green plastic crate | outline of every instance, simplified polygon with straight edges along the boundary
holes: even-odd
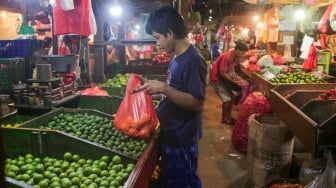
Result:
[[[17,83],[20,81],[24,82],[25,80],[25,59],[23,58],[0,58],[0,90],[6,90],[11,89],[12,85]]]
[[[17,128],[30,128],[46,130],[58,130],[65,133],[96,144],[114,151],[117,151],[134,158],[139,158],[143,151],[146,147],[148,142],[144,140],[140,140],[132,138],[123,133],[115,127],[112,127],[112,116],[108,114],[96,110],[88,109],[75,109],[61,108],[56,110],[29,121],[26,122]],[[83,121],[74,119],[70,120],[75,126],[74,127],[68,124],[69,120],[66,119],[70,116],[61,116],[62,120],[53,117],[57,116],[62,113],[78,114],[80,113],[84,114],[88,114],[89,116],[82,116],[79,118],[83,118],[88,117]],[[94,118],[90,116],[93,115],[104,118],[105,119]],[[78,122],[75,123],[71,120],[75,120]],[[85,123],[90,122],[87,124]]]
[[[37,118],[37,117],[50,111],[51,110],[20,110],[15,113],[1,118],[0,119],[0,124],[3,125],[11,124],[12,125],[17,124],[21,124],[32,119]]]
[[[96,110],[90,109],[78,109],[80,108],[75,109],[71,108],[59,108],[42,115],[37,118],[33,119],[22,124],[20,127],[27,128],[39,128],[40,126],[44,126],[48,124],[49,121],[55,116],[61,113],[87,113],[91,115],[96,115],[102,117],[107,118],[112,120],[112,116],[108,114]]]
[[[119,96],[123,97],[124,95],[125,97],[126,87],[103,87],[103,89],[107,91],[109,94],[110,95]]]
[[[89,109],[94,109],[111,115],[116,113],[123,98],[116,96],[89,96],[81,95],[79,101],[78,108]]]
[[[64,103],[55,106],[57,107],[72,108],[92,109],[97,110],[99,110],[98,111],[112,115],[116,113],[123,98],[118,96],[91,96],[81,95],[79,96],[74,98]]]
[[[29,153],[36,157],[50,157],[59,159],[63,159],[63,154],[66,152],[70,152],[74,154],[79,154],[82,158],[95,160],[100,158],[101,156],[106,155],[112,157],[116,155],[120,156],[122,160],[122,164],[126,165],[130,163],[135,164],[137,163],[137,160],[126,156],[120,153],[115,152],[77,138],[65,134],[57,131],[47,130],[21,129],[3,129],[3,141],[4,145],[3,149],[5,158],[12,158],[25,155]],[[6,177],[6,183],[8,187],[31,187],[28,185],[18,181],[11,178]],[[130,172],[136,174],[138,172]],[[128,178],[132,178],[131,174]],[[128,182],[134,180],[126,180]]]

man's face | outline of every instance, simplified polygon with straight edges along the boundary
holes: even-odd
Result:
[[[152,34],[155,39],[156,39],[157,43],[160,47],[160,48],[169,53],[173,51],[174,51],[173,39],[173,35],[170,33],[167,34],[167,37],[162,34],[155,32],[152,33]]]

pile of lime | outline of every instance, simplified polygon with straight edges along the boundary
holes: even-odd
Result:
[[[16,123],[12,124],[10,123],[6,123],[8,124],[1,124],[0,126],[3,128],[10,128],[19,127],[20,125],[20,123]]]
[[[280,74],[269,80],[271,82],[275,84],[292,83],[297,83],[301,84],[310,83],[322,83],[324,82],[323,79],[316,76],[310,73],[300,72],[293,72],[295,73]]]
[[[107,79],[104,83],[100,84],[97,84],[102,86],[105,87],[125,87],[127,84],[128,80],[130,76],[130,73],[120,74],[122,73],[118,73],[112,78]]]
[[[6,158],[5,171],[6,176],[16,179],[30,185],[41,188],[54,187],[60,187],[64,188],[75,187],[117,187],[123,187],[130,174],[134,167],[134,164],[130,163],[125,165],[122,162],[122,158],[118,155],[114,155],[111,159],[109,156],[105,155],[98,159],[97,160],[81,158],[78,154],[73,154],[69,152],[65,152],[62,159],[58,159],[50,157],[38,158],[40,157],[35,157],[31,154],[27,154],[24,156],[20,156],[16,158]]]
[[[97,115],[86,113],[88,112],[78,113],[62,112],[57,115],[53,116],[47,125],[41,126],[39,128],[46,129],[54,129],[62,131],[83,139],[87,140],[111,149],[122,153],[128,156],[137,158],[140,156],[147,144],[146,140],[140,140],[132,138],[126,135],[120,131],[112,125],[111,120],[105,117],[101,117]]]

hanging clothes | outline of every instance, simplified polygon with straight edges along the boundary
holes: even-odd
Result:
[[[276,7],[274,7],[268,11],[267,12],[267,32],[268,30],[267,37],[267,42],[278,42],[278,27],[279,21],[278,8]]]
[[[300,48],[301,53],[300,58],[303,59],[307,59],[310,51],[310,47],[313,43],[314,42],[314,38],[305,34],[303,38],[303,41]]]
[[[80,35],[84,36],[88,36],[94,33],[92,25],[96,23],[92,23],[92,18],[89,16],[92,16],[90,12],[91,10],[91,0],[75,0],[73,1],[74,5],[74,9],[69,10],[67,11],[63,10],[61,4],[61,0],[56,0],[56,2],[54,6],[53,7],[53,13],[54,23],[53,28],[55,36],[56,35],[67,34],[71,33]]]
[[[302,68],[308,71],[310,71],[314,68],[316,67],[317,61],[317,56],[318,48],[313,45],[311,45],[310,48],[309,54],[307,59],[305,59],[302,65]]]

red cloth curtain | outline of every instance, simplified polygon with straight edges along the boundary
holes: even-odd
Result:
[[[60,0],[56,0],[56,5],[53,9],[53,15],[54,23],[53,28],[55,36],[56,35],[67,34],[72,33],[82,35],[84,36],[88,36],[92,33],[90,15],[90,10],[91,0],[74,0],[74,9],[66,11],[61,8]]]

